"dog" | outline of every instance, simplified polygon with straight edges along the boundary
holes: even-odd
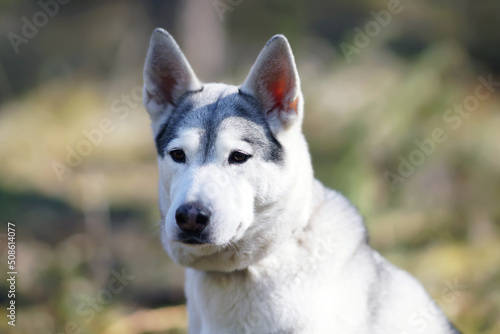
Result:
[[[189,333],[204,334],[272,333],[343,334],[359,333],[380,334],[445,334],[458,332],[415,278],[391,264],[369,246],[366,229],[359,213],[340,193],[326,188],[314,178],[307,144],[301,129],[304,101],[294,57],[287,39],[282,35],[273,36],[262,50],[243,84],[236,86],[219,83],[202,83],[197,77],[174,39],[165,30],[158,28],[152,34],[144,68],[144,104],[149,114],[158,156],[159,178],[159,207],[161,215],[161,240],[167,252],[176,263],[186,267],[185,289],[189,322]]]

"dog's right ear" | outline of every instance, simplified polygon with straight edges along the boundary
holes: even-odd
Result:
[[[244,83],[240,88],[241,92],[254,96],[260,103],[264,110],[267,119],[272,130],[276,133],[284,129],[290,128],[294,124],[300,124],[303,114],[303,100],[300,88],[300,81],[291,48],[285,36],[281,35],[274,35],[267,43],[259,55]]]
[[[175,106],[181,96],[187,91],[200,89],[202,86],[178,45],[168,32],[160,28],[156,28],[152,34],[144,68],[144,104],[154,123],[164,113],[168,106]]]

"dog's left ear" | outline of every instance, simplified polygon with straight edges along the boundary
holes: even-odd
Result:
[[[170,34],[161,28],[156,28],[152,34],[144,68],[144,103],[148,111],[153,122],[154,122],[164,113],[168,106],[172,106],[176,104],[182,95],[187,91],[200,89],[202,86],[178,45]]]
[[[290,46],[284,35],[274,35],[267,43],[259,55],[249,74],[244,83],[240,88],[242,92],[254,96],[260,103],[263,108],[269,123],[273,131],[277,132],[282,129],[287,129],[302,118],[302,95],[300,89],[300,81],[296,67],[294,57]]]

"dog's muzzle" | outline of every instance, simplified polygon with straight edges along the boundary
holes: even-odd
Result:
[[[188,244],[199,244],[210,243],[203,231],[209,223],[211,214],[209,209],[197,202],[187,203],[180,206],[176,211],[175,218],[177,224],[181,231],[178,237],[178,241]]]

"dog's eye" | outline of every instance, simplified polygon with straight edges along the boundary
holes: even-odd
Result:
[[[180,149],[176,149],[169,152],[170,155],[174,161],[179,163],[183,163],[186,161],[186,157],[184,151]]]
[[[232,163],[243,163],[247,161],[247,160],[252,156],[239,151],[233,151],[229,157],[229,162]]]

